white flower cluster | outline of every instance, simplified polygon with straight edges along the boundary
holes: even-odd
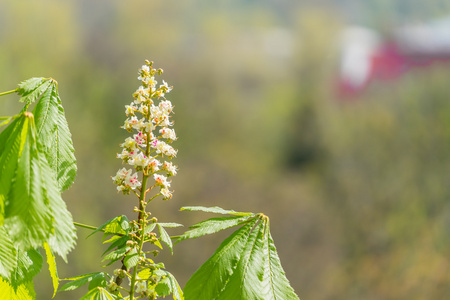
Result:
[[[162,75],[162,69],[155,70],[152,66],[152,62],[146,61],[146,64],[141,67],[138,72],[139,76],[138,78],[142,84],[133,95],[133,102],[125,106],[125,113],[127,117],[122,127],[131,133],[133,133],[133,137],[127,137],[121,145],[123,151],[117,155],[123,162],[133,167],[136,172],[142,172],[144,177],[153,175],[155,181],[155,185],[160,187],[160,192],[166,200],[172,198],[172,193],[169,189],[171,183],[166,178],[177,174],[177,167],[170,162],[165,161],[162,163],[157,159],[166,157],[170,159],[176,156],[177,151],[169,144],[177,139],[174,129],[170,128],[173,124],[170,120],[170,115],[173,111],[173,107],[171,102],[164,97],[173,89],[164,81],[158,88],[155,75]],[[117,190],[127,194],[141,185],[137,173],[133,173],[131,169],[122,168],[112,179],[117,186]],[[162,173],[167,175],[157,174],[155,173]],[[160,101],[156,104],[154,101]]]

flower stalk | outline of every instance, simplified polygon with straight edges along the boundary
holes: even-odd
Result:
[[[171,199],[173,192],[169,190],[170,184],[168,177],[176,175],[177,167],[168,161],[161,162],[160,159],[171,159],[176,156],[177,152],[170,144],[177,139],[175,132],[171,127],[174,123],[169,119],[174,106],[164,96],[172,90],[164,80],[158,89],[155,76],[163,73],[162,69],[153,69],[153,62],[146,61],[138,72],[141,85],[133,95],[133,100],[130,104],[125,106],[125,113],[127,117],[122,128],[133,134],[121,144],[122,152],[116,156],[132,168],[121,168],[112,179],[117,186],[117,191],[126,194],[134,193],[138,198],[139,203],[135,210],[139,213],[136,220],[129,223],[136,227],[129,235],[128,250],[137,256],[138,262],[127,268],[126,257],[122,260],[122,269],[116,273],[125,272],[130,281],[129,300],[135,299],[135,295],[157,297],[156,289],[157,281],[155,276],[144,279],[138,278],[139,270],[143,270],[150,264],[154,264],[152,260],[146,258],[146,253],[143,249],[146,242],[154,244],[159,241],[155,233],[147,232],[146,228],[149,221],[156,223],[156,219],[148,220],[150,213],[145,210],[149,202],[160,196],[165,200]],[[122,278],[116,277],[115,283],[119,286]],[[148,201],[146,197],[149,193],[153,194]],[[158,251],[150,251],[156,256]],[[158,187],[160,191],[151,192]],[[153,184],[148,183],[153,180]],[[131,272],[130,276],[127,272]]]

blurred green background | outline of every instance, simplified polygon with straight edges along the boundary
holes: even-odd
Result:
[[[446,299],[450,297],[450,188],[450,103],[450,64],[438,64],[409,72],[393,82],[376,82],[349,100],[338,97],[335,89],[339,57],[338,42],[340,33],[348,24],[364,25],[386,33],[390,26],[448,16],[450,5],[444,1],[383,1],[193,0],[65,0],[2,0],[0,6],[0,91],[13,90],[20,81],[33,77],[54,77],[59,83],[59,90],[73,136],[79,170],[75,183],[63,196],[76,221],[97,226],[120,213],[133,219],[134,198],[117,194],[111,178],[122,165],[115,157],[127,133],[120,127],[125,119],[124,108],[138,86],[137,70],[147,58],[166,71],[162,77],[175,88],[168,96],[175,106],[175,129],[180,139],[173,145],[180,150],[175,162],[181,170],[173,180],[174,198],[167,202],[157,201],[150,209],[161,222],[179,222],[188,226],[209,216],[201,213],[178,212],[181,206],[194,205],[215,206],[242,211],[262,212],[270,216],[272,234],[288,278],[301,299],[323,300],[328,299]],[[177,244],[174,256],[166,253],[158,257],[177,278],[182,286],[230,232]],[[59,260],[59,274],[62,278],[101,270],[101,253],[105,250],[100,235],[88,238],[89,230],[79,229],[77,247],[69,256],[69,265]],[[35,282],[38,299],[50,299],[52,294],[50,277],[45,265]],[[14,114],[21,106],[14,95],[0,98],[1,115]],[[54,299],[79,299],[83,291],[59,293]]]

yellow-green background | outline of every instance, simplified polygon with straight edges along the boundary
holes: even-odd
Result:
[[[270,216],[272,233],[286,274],[297,293],[304,300],[349,299],[447,299],[450,295],[450,186],[450,63],[443,63],[409,72],[395,82],[375,82],[362,94],[350,100],[339,99],[334,92],[338,65],[338,40],[341,29],[350,24],[366,25],[385,33],[393,26],[448,16],[450,8],[444,1],[398,1],[176,0],[40,0],[3,0],[0,4],[0,91],[13,90],[20,81],[33,77],[54,77],[59,83],[59,90],[73,136],[79,170],[75,183],[63,196],[76,221],[97,226],[120,213],[133,218],[134,199],[117,194],[111,178],[122,164],[114,157],[127,133],[119,127],[125,119],[124,110],[139,83],[136,72],[145,59],[155,60],[155,66],[165,69],[163,77],[174,89],[168,96],[175,106],[175,129],[180,139],[173,145],[180,150],[176,162],[180,169],[173,181],[174,198],[167,202],[157,201],[149,208],[160,221],[190,225],[209,216],[201,213],[178,212],[181,206],[194,205],[215,206],[242,211],[262,212]],[[159,256],[182,285],[230,232],[176,245],[174,257],[167,253]],[[105,249],[99,235],[86,239],[89,230],[79,229],[77,247],[69,256],[69,265],[58,259],[59,274],[62,278],[101,270],[100,255]],[[51,282],[45,266],[35,281],[38,300],[51,299]],[[14,114],[20,107],[15,96],[0,97],[0,115]],[[81,292],[67,292],[56,295],[55,299],[80,299]]]

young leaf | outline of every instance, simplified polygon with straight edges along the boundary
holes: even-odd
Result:
[[[125,245],[128,240],[129,240],[129,236],[124,236],[120,237],[116,236],[114,236],[109,240],[110,242],[113,238],[114,240],[110,246],[106,249],[102,255],[102,256],[106,254],[108,252],[117,247],[118,248],[120,248]]]
[[[17,255],[17,251],[14,246],[7,233],[4,227],[0,225],[0,276],[10,280],[11,274],[17,265],[17,261],[16,259]]]
[[[50,79],[51,83],[43,93],[41,97],[33,111],[35,116],[38,139],[42,145],[50,166],[55,172],[59,188],[61,191],[70,187],[74,180],[77,172],[76,161],[71,135],[57,89],[57,81]]]
[[[22,102],[26,102],[27,106],[35,101],[40,98],[43,92],[48,89],[52,82],[52,79],[48,78],[49,79],[41,78],[31,78],[19,84],[18,87],[17,93],[22,96],[19,101]]]
[[[158,223],[157,225],[159,229],[160,237],[161,241],[163,241],[169,248],[173,256],[173,247],[171,239],[169,235],[166,231],[161,224]]]
[[[247,240],[256,222],[258,222],[258,218],[254,218],[242,227],[236,231],[222,243],[212,256],[196,271],[188,281],[184,289],[184,297],[188,300],[192,299],[201,300],[205,300],[216,299],[216,295],[222,290],[235,270],[247,242]]]
[[[57,272],[56,262],[55,257],[52,252],[48,244],[46,243],[45,242],[44,247],[47,258],[47,262],[49,266],[49,270],[52,280],[54,291],[52,298],[54,297],[58,289],[59,283],[59,278]]]
[[[90,273],[75,277],[63,279],[61,280],[71,280],[71,282],[67,283],[61,287],[62,288],[58,291],[68,291],[76,289],[92,281],[98,280],[102,278],[106,278],[106,277],[105,273],[101,272],[96,272],[94,273]]]
[[[160,271],[164,272],[164,276],[163,280],[159,281],[155,289],[159,296],[160,295],[168,295],[173,294],[173,299],[176,300],[184,300],[184,297],[183,292],[177,281],[174,276],[170,273],[164,270]]]
[[[120,248],[111,252],[103,258],[102,262],[108,260],[112,260],[105,266],[107,266],[124,257],[129,249],[128,247],[124,247]]]
[[[42,267],[43,263],[43,259],[39,251],[35,249],[31,249],[27,251],[21,250],[17,250],[17,256],[16,258],[17,264],[16,268],[12,271],[10,283],[15,290],[22,284],[32,281],[33,277],[37,275],[40,271]]]
[[[109,220],[103,224],[95,230],[89,235],[86,237],[89,237],[99,231],[104,231],[104,237],[106,237],[108,233],[117,234],[122,234],[122,235],[127,233],[122,227],[125,221],[128,225],[128,220],[126,216],[125,215],[121,215],[113,218]]]
[[[211,207],[193,206],[192,206],[181,207],[180,211],[199,211],[215,213],[224,214],[229,214],[238,216],[242,216],[253,215],[253,213],[247,212],[237,212],[233,210],[226,210],[216,206],[217,207]]]
[[[183,240],[188,239],[192,239],[200,237],[205,235],[210,234],[236,226],[240,225],[244,222],[253,217],[254,217],[253,213],[252,215],[240,216],[225,217],[219,218],[212,218],[201,222],[189,227],[191,229],[180,236],[176,242],[177,243]]]
[[[134,248],[130,251],[129,251],[125,257],[123,262],[125,266],[126,266],[128,270],[137,265],[139,261],[139,257],[136,248]]]
[[[0,277],[0,299],[4,299],[25,300],[34,300],[36,296],[35,293],[32,281],[27,282],[20,285],[15,289],[6,281]]]
[[[160,226],[170,228],[183,227],[183,225],[178,223],[158,223]]]
[[[115,300],[119,298],[113,294],[112,294],[102,287],[96,287],[88,292],[88,293],[81,298],[79,299],[82,300]]]

